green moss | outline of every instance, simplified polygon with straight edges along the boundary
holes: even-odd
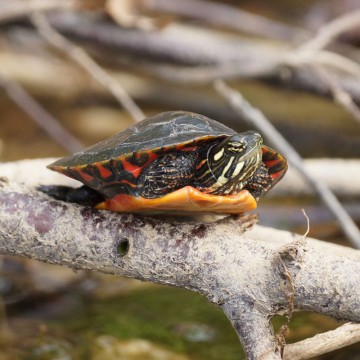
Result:
[[[103,334],[112,335],[122,339],[143,338],[178,352],[187,354],[196,359],[213,360],[211,359],[233,360],[241,358],[242,350],[237,337],[228,320],[221,310],[212,305],[203,296],[181,289],[155,286],[133,291],[115,299],[99,300],[89,305],[89,299],[86,300],[88,309],[82,314],[78,312],[79,318],[67,318],[65,326],[71,334],[78,333],[76,348],[83,347],[82,353],[85,357],[86,345],[90,339]],[[195,324],[206,325],[215,332],[214,338],[207,342],[192,342],[186,339],[185,335],[176,329],[183,324]]]
[[[14,358],[19,360],[26,359],[46,360],[53,355],[45,351],[40,357],[36,350],[42,348],[43,344],[65,344],[73,360],[87,360],[91,358],[97,337],[101,335],[111,335],[120,340],[134,339],[139,338],[148,340],[175,352],[186,354],[193,360],[238,360],[244,358],[243,352],[235,332],[226,317],[220,309],[212,305],[202,296],[192,292],[180,289],[161,286],[151,286],[142,287],[105,300],[92,297],[87,293],[75,292],[70,293],[72,304],[78,304],[70,311],[64,306],[65,313],[59,313],[57,318],[46,322],[47,331],[41,335],[34,329],[34,338],[19,340]],[[290,331],[286,339],[289,344],[312,336],[317,333],[338,327],[336,321],[321,315],[307,312],[293,314],[289,325]],[[195,329],[210,329],[209,341],[204,342],[194,342],[189,340],[189,333]],[[275,331],[279,331],[281,325],[288,324],[284,317],[277,316],[273,320]],[[347,355],[356,354],[360,351],[357,344],[338,351]],[[322,360],[334,358],[332,354],[321,356]]]

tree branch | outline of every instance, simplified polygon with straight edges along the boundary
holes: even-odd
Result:
[[[107,212],[72,204],[56,201],[30,187],[8,182],[2,179],[0,190],[0,253],[25,256],[55,264],[59,264],[79,269],[88,269],[191,289],[205,295],[211,302],[221,306],[233,324],[244,346],[248,359],[280,359],[268,319],[277,314],[289,313],[289,309],[315,311],[342,320],[360,322],[360,277],[348,277],[349,273],[360,273],[360,251],[352,250],[355,259],[318,251],[301,237],[295,242],[277,244],[251,235],[252,231],[245,231],[254,224],[254,216],[230,217],[214,223],[182,223],[156,218]]]
[[[270,320],[266,318],[262,312],[256,309],[253,299],[234,297],[221,306],[222,309],[229,319],[237,334],[244,348],[245,354],[248,354],[248,359],[274,360],[281,359],[280,353],[279,353]],[[253,335],[257,333],[258,339]],[[257,340],[261,338],[261,342]]]

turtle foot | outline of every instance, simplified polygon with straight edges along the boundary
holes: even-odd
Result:
[[[103,201],[104,201],[104,197],[98,192],[86,186],[82,186],[78,188],[74,188],[65,186],[55,185],[42,185],[37,188],[38,190],[54,198],[54,199],[69,202],[90,206],[94,206]]]

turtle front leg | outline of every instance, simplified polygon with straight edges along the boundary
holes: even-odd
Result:
[[[78,188],[74,188],[65,186],[55,185],[43,185],[36,188],[40,191],[58,200],[80,204],[90,206],[94,206],[104,201],[105,199],[103,195],[89,187],[85,185]]]
[[[139,195],[145,198],[157,198],[192,184],[195,174],[195,169],[197,156],[194,151],[188,151],[180,152],[169,153],[159,157],[155,160],[143,171],[138,180],[138,191]]]

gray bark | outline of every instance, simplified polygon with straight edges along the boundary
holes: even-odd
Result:
[[[358,274],[360,270],[360,251],[353,250],[350,257],[340,253],[336,255],[330,254],[332,246],[326,251],[320,251],[301,236],[294,236],[292,242],[266,242],[259,231],[249,230],[256,220],[254,216],[246,215],[224,219],[214,223],[193,223],[127,214],[117,214],[53,200],[30,187],[8,182],[2,178],[0,189],[0,253],[25,256],[47,262],[79,269],[88,269],[186,288],[203,294],[213,303],[221,307],[232,323],[245,349],[248,359],[280,359],[281,355],[269,321],[276,314],[286,314],[290,316],[293,311],[310,310],[331,316],[339,320],[360,322],[360,278],[348,274]]]

